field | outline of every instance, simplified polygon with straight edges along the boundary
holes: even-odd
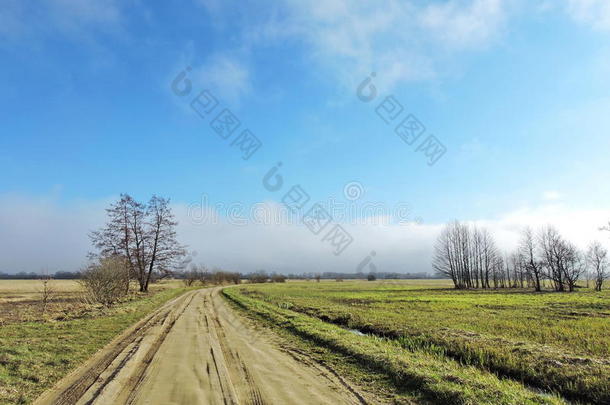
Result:
[[[334,393],[348,399],[354,389],[373,398],[370,403],[522,404],[610,403],[610,289],[598,293],[585,288],[573,293],[536,292],[516,289],[463,291],[454,289],[444,280],[413,280],[405,281],[322,281],[252,284],[216,288],[182,296],[176,304],[159,312],[165,302],[199,286],[186,289],[179,280],[156,283],[149,294],[134,293],[112,309],[84,303],[76,281],[52,281],[52,296],[43,311],[40,281],[0,281],[0,404],[28,403],[111,341],[119,333],[149,314],[158,314],[127,343],[108,349],[129,357],[136,346],[143,352],[129,361],[116,363],[112,376],[140,372],[152,363],[161,377],[152,387],[129,386],[130,392],[153,392],[157,383],[176,384],[172,377],[184,372],[186,380],[206,377],[205,366],[216,362],[215,357],[208,358],[211,349],[221,351],[226,362],[218,365],[233,376],[223,384],[233,384],[236,392],[246,388],[269,400],[292,397],[283,384],[267,382],[276,377],[278,367],[286,367],[284,383],[292,372],[309,376],[309,388],[316,387],[320,400]],[[233,318],[228,308],[224,308],[220,294],[254,321],[246,325]],[[202,383],[184,385],[180,392],[195,395],[225,395],[224,390],[198,391]],[[273,337],[262,334],[260,325],[270,326],[280,340],[279,348],[290,356],[277,352]],[[354,385],[345,391],[341,382],[332,389],[323,384],[340,376]],[[305,365],[318,364],[327,377],[317,378]],[[264,352],[272,363],[264,370],[255,354]],[[174,371],[176,353],[182,353],[184,363]],[[289,385],[296,390],[301,384],[296,376]],[[137,346],[138,341],[156,341],[160,344]],[[164,390],[155,395],[162,396],[173,390]],[[166,401],[182,401],[175,396]],[[193,363],[185,372],[184,364]],[[221,370],[217,379],[226,374]]]
[[[0,325],[18,322],[64,320],[79,318],[88,314],[98,313],[100,309],[85,304],[80,286],[76,280],[51,280],[49,284],[50,293],[47,305],[43,311],[42,298],[43,283],[39,280],[0,280]],[[166,289],[179,287],[183,284],[177,280],[168,280],[151,285],[150,292],[155,293]],[[137,286],[133,283],[132,289],[137,291]]]
[[[456,291],[443,281],[421,281],[381,282],[352,281],[346,282],[304,282],[251,285],[225,289],[225,295],[251,314],[281,329],[288,330],[305,341],[312,342],[355,360],[360,366],[388,377],[397,396],[416,397],[447,403],[533,403],[573,401],[588,403],[610,403],[610,290],[599,293],[586,289],[573,293],[536,293],[524,290]]]
[[[110,309],[83,303],[78,282],[66,280],[51,280],[52,293],[46,308],[42,309],[41,296],[42,282],[35,280],[0,280],[0,404],[29,403],[38,395],[101,348],[120,332],[168,300],[186,291],[178,281],[167,281],[153,285],[149,294],[133,294],[127,299]]]

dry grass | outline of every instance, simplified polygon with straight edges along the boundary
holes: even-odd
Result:
[[[77,280],[50,280],[52,293],[43,313],[41,300],[43,285],[42,280],[0,280],[0,325],[23,322],[42,321],[56,321],[74,319],[93,314],[102,310],[97,306],[86,304],[83,298],[83,290]],[[164,280],[150,286],[150,292],[155,293],[169,289],[181,287],[181,280]],[[136,284],[131,287],[134,292],[127,300],[131,300],[138,297]]]
[[[0,280],[0,302],[30,299],[37,294],[38,294],[42,285],[41,280]],[[61,294],[69,294],[78,292],[80,288],[76,280],[51,280],[54,286],[56,291]]]
[[[77,282],[69,280],[55,280],[55,296],[47,306],[46,314],[42,314],[40,297],[41,281],[31,280],[1,280],[0,285],[0,318],[5,323],[0,326],[0,404],[26,404],[106,344],[117,334],[165,302],[188,290],[182,287],[181,281],[166,280],[150,286],[149,294],[132,293],[130,297],[111,308],[104,308],[100,306],[85,305],[81,299],[81,289]]]
[[[187,289],[169,289],[156,294],[150,294],[137,300],[119,304],[111,311],[81,318],[54,322],[24,322],[7,325],[0,328],[0,404],[28,404],[35,398],[109,342],[120,332],[169,300],[183,293]]]

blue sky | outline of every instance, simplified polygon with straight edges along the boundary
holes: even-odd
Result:
[[[0,6],[0,123],[0,170],[1,240],[9,240],[0,271],[76,267],[87,250],[86,230],[100,225],[100,208],[123,191],[145,200],[153,193],[171,197],[179,217],[188,222],[188,208],[206,196],[208,203],[280,204],[281,195],[271,193],[261,185],[262,176],[279,160],[287,183],[302,185],[314,200],[343,199],[344,184],[357,181],[365,192],[359,202],[407,203],[422,225],[407,227],[386,224],[373,241],[363,241],[348,258],[323,258],[317,247],[305,250],[303,260],[317,256],[310,266],[350,270],[370,249],[387,250],[384,270],[407,270],[414,254],[423,257],[413,268],[427,270],[427,247],[439,224],[456,218],[482,222],[507,233],[519,225],[554,221],[581,244],[595,235],[594,217],[601,224],[610,218],[607,153],[610,148],[610,4],[602,0],[528,1],[521,0],[365,1],[230,1],[154,2],[101,0],[5,1]],[[234,251],[203,248],[221,232],[230,241],[236,230],[198,227],[185,230],[187,242],[206,263],[240,268],[287,265],[295,253],[291,248],[310,242],[310,235],[301,235],[277,254],[258,254],[284,238],[273,227],[250,230],[257,240],[262,234],[269,239],[235,261],[225,258]],[[247,161],[189,108],[190,98],[208,88],[264,145]],[[402,141],[375,113],[375,107],[390,94],[404,106],[404,114],[413,113],[444,145],[448,152],[432,167],[424,155]],[[171,91],[171,81],[189,65],[193,94],[180,98]],[[25,262],[17,255],[34,234],[40,244],[54,246],[35,260]],[[356,87],[373,71],[379,96],[365,104],[356,97]],[[44,233],[69,232],[73,249],[40,236]],[[390,252],[390,247],[422,239],[427,243],[409,253]],[[371,234],[361,226],[352,233]],[[511,236],[499,237],[510,245]]]

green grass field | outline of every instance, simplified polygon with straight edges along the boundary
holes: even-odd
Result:
[[[228,296],[253,313],[259,314],[272,323],[291,329],[300,335],[361,359],[363,363],[376,363],[379,371],[391,375],[400,390],[408,383],[410,389],[434,400],[456,403],[520,403],[556,400],[560,397],[583,402],[610,403],[610,290],[599,293],[584,289],[574,293],[537,293],[522,290],[456,291],[443,281],[415,281],[392,282],[304,282],[250,285],[226,290]],[[545,392],[554,396],[528,396],[536,392]],[[361,337],[348,330],[358,330],[366,335]],[[453,387],[450,381],[459,381]]]

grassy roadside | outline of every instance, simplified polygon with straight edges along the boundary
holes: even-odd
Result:
[[[610,330],[608,298],[610,291],[597,292],[585,291],[568,294],[544,293],[516,290],[482,291],[461,291],[433,286],[420,286],[410,283],[346,283],[295,283],[284,285],[266,285],[246,286],[243,294],[253,298],[343,327],[390,339],[405,349],[423,351],[451,358],[463,365],[470,365],[544,390],[558,392],[567,399],[597,403],[610,403],[610,367],[608,337]]]
[[[499,378],[493,374],[473,367],[461,365],[457,362],[440,355],[417,350],[406,350],[392,340],[367,336],[356,335],[342,328],[322,321],[318,319],[251,298],[241,294],[239,288],[225,288],[223,294],[246,311],[259,317],[272,324],[288,330],[304,339],[331,350],[389,378],[396,391],[410,391],[415,396],[421,397],[436,403],[451,404],[559,404],[564,402],[557,398],[535,393],[516,382]]]
[[[281,339],[281,349],[285,351],[290,355],[294,353],[304,353],[310,359],[323,366],[329,368],[360,388],[360,394],[364,394],[365,398],[371,396],[369,403],[378,403],[400,405],[408,405],[429,403],[418,392],[396,389],[390,377],[365,364],[361,364],[356,358],[345,356],[324,346],[316,344],[313,340],[306,339],[283,327],[272,322],[253,311],[248,310],[240,303],[224,295],[228,305],[252,322],[252,326],[256,329],[261,327],[268,328]],[[297,362],[303,361],[296,357]]]
[[[86,317],[64,321],[44,322],[27,322],[4,325],[0,329],[0,404],[22,404],[31,402],[35,398],[113,339],[118,334],[166,302],[194,288],[177,288],[165,290],[149,296],[120,304],[104,315],[92,317]]]

